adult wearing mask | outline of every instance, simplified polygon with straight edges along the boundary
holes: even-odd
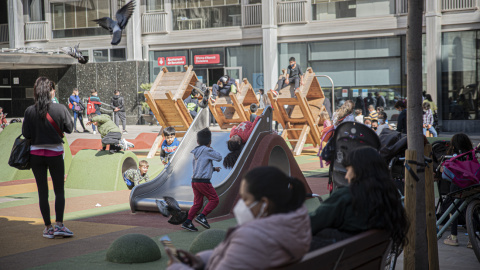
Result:
[[[400,100],[394,106],[395,110],[396,108],[398,112],[399,110],[399,115],[397,119],[397,126],[396,130],[402,133],[407,133],[407,114],[406,105],[404,101]]]
[[[119,125],[119,120],[122,120],[123,134],[127,134],[126,127],[126,120],[125,105],[124,98],[120,96],[120,94],[119,90],[114,90],[114,95],[111,100],[111,106],[114,112],[114,122],[118,127]]]
[[[237,220],[238,226],[227,231],[226,238],[215,249],[201,252],[195,256],[183,250],[177,251],[189,259],[189,264],[180,262],[178,258],[173,255],[171,249],[165,248],[170,260],[168,269],[172,270],[177,269],[266,269],[278,267],[298,261],[308,252],[311,240],[310,222],[307,210],[303,204],[306,195],[304,184],[297,179],[289,177],[277,168],[273,167],[258,167],[247,173],[241,182],[240,191],[240,199],[234,208],[233,212]]]
[[[52,103],[51,99],[54,91],[50,80],[45,77],[39,77],[36,81],[34,87],[34,96],[35,104],[26,108],[24,120],[22,127],[22,133],[24,137],[31,140],[30,157],[30,163],[37,187],[38,191],[39,204],[45,227],[43,233],[43,237],[51,239],[57,236],[73,236],[72,232],[63,225],[63,218],[65,205],[64,176],[65,175],[63,139],[56,129],[58,128],[62,132],[71,133],[73,130],[73,123],[67,109],[64,105]],[[55,209],[56,223],[53,227],[50,218],[49,192],[47,172],[49,170],[55,196]]]
[[[391,129],[389,125],[386,123],[387,119],[387,115],[386,112],[379,112],[378,115],[378,127],[376,131],[377,135],[380,135],[384,129]]]

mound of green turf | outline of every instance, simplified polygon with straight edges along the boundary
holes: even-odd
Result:
[[[204,231],[197,236],[193,241],[189,249],[190,253],[195,254],[202,251],[213,249],[220,243],[225,239],[226,233],[224,230],[214,229],[210,229]]]
[[[0,171],[2,172],[2,176],[0,178],[0,182],[12,181],[13,180],[30,179],[34,178],[33,174],[31,170],[18,170],[8,165],[8,161],[15,139],[21,134],[22,130],[22,123],[14,123],[7,126],[0,134]],[[64,151],[65,173],[69,170],[72,158],[70,149],[66,138],[64,138]]]
[[[86,149],[80,151],[73,157],[65,185],[66,188],[96,190],[115,191],[128,189],[123,179],[123,174],[127,169],[136,168],[138,167],[138,160],[135,154],[129,151],[121,151],[112,155],[107,151],[102,151]]]
[[[113,242],[108,249],[106,255],[106,260],[110,262],[119,263],[143,263],[156,261],[161,258],[161,253],[159,248],[155,241],[149,237],[145,235],[141,234],[127,234],[120,237]]]

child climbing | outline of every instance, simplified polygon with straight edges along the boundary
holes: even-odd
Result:
[[[110,145],[110,151],[109,149],[110,154],[120,151],[122,148],[127,151],[129,147],[134,147],[134,145],[121,138],[122,136],[121,130],[119,128],[110,118],[108,115],[102,114],[104,115],[99,115],[92,118],[93,119],[86,124],[89,125],[93,124],[98,127],[98,130],[101,136],[102,140],[102,150],[105,151],[106,149],[106,145]]]
[[[203,196],[207,197],[208,202],[201,214],[196,217],[195,220],[197,222],[207,229],[211,228],[207,221],[206,216],[215,209],[219,202],[218,196],[210,181],[211,178],[214,171],[219,172],[221,167],[213,167],[213,161],[220,162],[222,158],[221,154],[211,148],[211,131],[207,128],[200,130],[197,134],[197,140],[198,146],[190,152],[194,155],[193,164],[192,186],[194,195],[194,203],[189,211],[187,220],[182,224],[182,228],[191,231],[198,231],[198,229],[193,225],[192,220],[203,205]]]
[[[148,162],[145,160],[140,160],[138,169],[130,169],[128,170],[123,174],[124,180],[128,188],[131,190],[134,186],[139,185],[140,182],[145,181],[143,182],[148,182],[149,180],[148,172],[149,166]]]
[[[161,160],[164,165],[169,164],[173,155],[177,149],[180,143],[179,142],[175,136],[176,134],[176,130],[172,127],[168,127],[163,130],[164,140],[161,146],[161,150],[160,157]]]
[[[254,128],[261,117],[262,116],[257,116],[253,122],[247,121],[241,123],[237,126],[233,127],[230,133],[230,138],[227,142],[227,146],[230,152],[224,159],[223,164],[225,168],[233,168],[242,150],[244,145],[247,141],[251,134]]]

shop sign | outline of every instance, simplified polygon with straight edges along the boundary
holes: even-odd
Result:
[[[342,89],[342,97],[348,97],[348,89]]]
[[[165,58],[163,57],[158,57],[157,61],[159,66],[161,66],[165,65]]]
[[[212,54],[208,55],[195,55],[194,58],[194,64],[216,64],[220,63],[220,55],[218,54]]]
[[[359,95],[359,89],[352,89],[352,97],[358,97]]]
[[[184,56],[176,56],[174,57],[167,57],[166,60],[166,65],[169,66],[182,65],[186,65],[186,57]]]

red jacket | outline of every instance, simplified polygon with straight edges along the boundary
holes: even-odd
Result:
[[[236,135],[240,136],[243,144],[245,144],[247,141],[256,124],[261,117],[262,116],[257,116],[254,122],[246,121],[241,123],[237,126],[233,127],[230,134],[230,138],[235,135]]]

